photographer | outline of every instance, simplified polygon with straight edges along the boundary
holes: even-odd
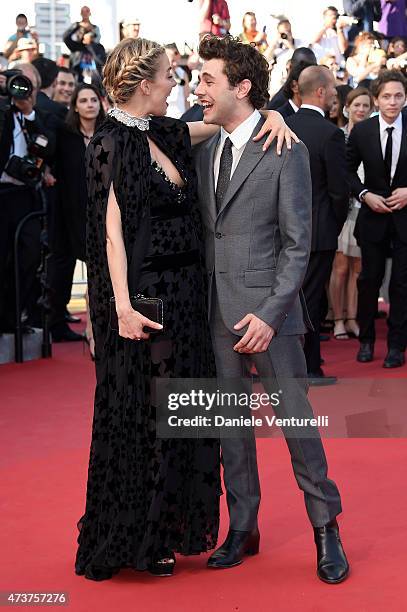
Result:
[[[0,86],[2,93],[0,100],[0,195],[1,199],[0,214],[0,332],[15,332],[15,294],[13,258],[14,236],[19,223],[26,215],[41,208],[36,187],[41,183],[41,170],[50,159],[55,147],[53,135],[47,127],[47,118],[40,110],[34,110],[37,93],[41,85],[39,72],[31,64],[20,64],[18,75],[11,76],[4,72],[0,78]],[[26,223],[20,235],[19,247],[20,263],[21,304],[32,317],[35,308],[35,300],[36,272],[40,262],[40,235],[41,225],[39,219],[33,219]],[[26,92],[14,98],[10,92],[12,80],[17,76],[25,77]]]
[[[333,6],[328,6],[323,12],[323,27],[319,31],[312,42],[312,46],[318,60],[327,54],[334,54],[338,65],[340,67],[344,59],[344,54],[348,46],[348,42],[343,29],[348,26],[348,22],[347,18],[340,17],[337,9]]]
[[[171,43],[166,45],[165,46],[165,50],[171,66],[172,71],[172,75],[177,84],[172,90],[167,100],[168,105],[166,114],[167,116],[179,119],[186,111],[190,106],[188,99],[190,94],[189,80],[188,75],[184,68],[178,64],[182,58],[175,43]]]
[[[16,33],[10,36],[8,40],[4,49],[3,54],[5,58],[10,60],[17,59],[14,55],[18,45],[18,42],[22,39],[33,39],[38,45],[38,34],[30,29],[28,25],[28,21],[26,15],[20,13],[16,18],[16,23],[17,29]]]
[[[287,64],[291,59],[296,48],[303,46],[300,40],[294,38],[290,21],[284,18],[279,21],[277,25],[277,32],[275,37],[266,50],[264,54],[269,62],[273,67],[271,72],[270,87],[270,92],[272,96],[279,90],[286,80],[288,75]]]
[[[95,41],[95,32],[92,30],[86,31],[81,27],[80,23],[75,23],[66,31],[63,37],[64,43],[72,53],[70,62],[72,70],[77,76],[79,82],[85,82],[89,84],[100,82],[103,67],[106,60],[106,53],[102,44]]]

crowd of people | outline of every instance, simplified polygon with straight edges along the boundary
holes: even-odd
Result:
[[[16,30],[3,51],[8,64],[0,75],[1,98],[0,171],[0,332],[14,332],[16,324],[13,263],[15,234],[21,220],[47,202],[49,256],[46,279],[52,341],[76,341],[84,339],[68,326],[74,319],[67,309],[76,259],[86,262],[90,279],[85,337],[96,364],[97,383],[85,514],[80,519],[75,573],[96,581],[110,578],[124,566],[170,576],[175,566],[175,553],[196,554],[215,548],[219,526],[220,450],[221,445],[230,527],[226,541],[209,558],[208,567],[222,569],[240,565],[245,555],[259,552],[258,515],[260,492],[254,437],[211,439],[162,439],[156,436],[156,377],[192,379],[219,377],[227,380],[255,370],[266,388],[275,378],[285,397],[276,415],[312,420],[313,413],[307,397],[308,384],[334,384],[337,378],[325,376],[321,366],[322,324],[331,319],[335,340],[359,339],[358,362],[374,360],[375,323],[387,259],[391,258],[386,368],[403,367],[407,336],[407,142],[405,55],[405,2],[347,2],[345,17],[328,5],[312,41],[298,41],[287,18],[278,19],[274,38],[258,28],[254,12],[244,14],[240,39],[229,36],[230,17],[226,0],[200,1],[199,47],[183,57],[173,41],[162,45],[140,37],[141,24],[135,17],[122,21],[122,41],[108,54],[102,45],[103,35],[85,6],[63,37],[71,54],[54,61],[38,54],[38,42],[20,13]],[[297,483],[302,490],[317,549],[317,575],[331,585],[345,580],[350,572],[336,518],[342,509],[337,484],[327,476],[327,462],[320,436],[307,425],[306,435],[284,430]],[[36,216],[22,226],[19,243],[24,332],[39,326],[44,302],[37,273],[41,257],[41,223]],[[134,296],[141,291],[150,298],[149,316],[138,310]],[[151,306],[164,302],[165,318],[155,318]],[[111,309],[117,314],[117,327],[113,327]]]
[[[51,332],[54,341],[76,341],[84,339],[68,326],[78,318],[67,312],[76,260],[85,260],[86,179],[84,169],[85,149],[112,102],[102,85],[102,71],[107,57],[99,27],[92,22],[90,7],[83,6],[78,20],[69,27],[62,38],[71,54],[62,54],[55,62],[39,54],[39,38],[22,13],[16,16],[16,33],[9,37],[2,55],[3,75],[0,80],[3,91],[0,184],[4,204],[1,208],[3,234],[0,270],[0,332],[13,332],[16,322],[14,298],[13,245],[14,234],[21,219],[39,206],[38,194],[19,179],[7,174],[7,162],[14,154],[23,158],[32,151],[26,139],[42,133],[48,142],[37,164],[43,164],[42,183],[48,205],[48,230],[49,234],[48,281]],[[310,65],[326,66],[332,75],[335,87],[331,101],[324,109],[328,121],[342,131],[351,151],[351,133],[355,125],[380,111],[379,99],[374,97],[376,86],[387,69],[402,76],[407,72],[407,27],[404,0],[393,2],[345,2],[346,15],[340,15],[335,6],[328,6],[321,15],[321,25],[310,41],[297,38],[287,17],[276,20],[275,33],[259,27],[254,11],[243,14],[240,40],[255,47],[267,60],[269,67],[269,100],[266,107],[280,112],[288,122],[304,103],[299,84],[301,72]],[[328,338],[322,331],[331,330],[336,340],[360,338],[362,350],[357,356],[359,362],[373,358],[374,332],[365,332],[373,305],[366,306],[363,288],[369,262],[363,260],[361,239],[356,240],[354,232],[359,212],[369,207],[370,195],[362,205],[356,192],[350,194],[348,214],[341,231],[327,239],[330,229],[321,221],[320,206],[328,209],[333,197],[329,190],[325,195],[314,194],[314,200],[326,197],[326,204],[315,202],[314,233],[320,231],[331,252],[325,275],[318,264],[316,273],[311,264],[304,288],[315,331],[313,357],[308,356],[308,372],[312,378],[323,378],[320,353],[316,349],[316,338]],[[195,49],[185,48],[182,56],[175,43],[168,42],[165,46],[175,84],[168,98],[167,116],[193,122],[203,120],[203,109],[195,93],[199,85],[202,60]],[[40,289],[36,273],[40,259],[39,235],[41,226],[39,219],[33,219],[23,227],[20,238],[23,317],[25,334],[42,323],[38,303]],[[230,16],[226,0],[201,0],[199,38],[209,33],[221,36],[231,31]],[[11,99],[6,84],[19,72],[31,80],[33,91],[27,99]],[[120,23],[120,38],[139,38],[141,25],[139,18],[130,16]],[[326,165],[338,179],[343,149],[338,130],[335,137],[339,148]],[[398,359],[385,359],[386,366],[403,365],[405,342],[389,340],[389,350],[399,349]],[[400,282],[392,277],[389,324],[394,322],[394,307],[401,298],[393,296]],[[375,281],[368,281],[372,302],[376,303],[380,288],[377,284],[384,274],[379,274]],[[93,357],[94,345],[89,316],[85,336]],[[317,274],[321,275],[317,292],[310,296],[308,285],[315,283]],[[391,257],[395,242],[390,238],[389,245],[382,247],[387,257]],[[357,173],[363,185],[366,170],[361,162]],[[345,190],[347,169],[343,168],[343,175],[338,182]],[[401,326],[405,325],[402,312],[395,315]],[[327,247],[314,246],[315,251],[326,254]],[[307,334],[306,355],[312,335]],[[398,271],[393,259],[393,276]]]

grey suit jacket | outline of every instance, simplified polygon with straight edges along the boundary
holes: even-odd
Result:
[[[205,233],[206,266],[209,282],[209,311],[212,303],[211,298],[215,282],[222,317],[228,329],[237,335],[244,335],[246,328],[237,332],[232,327],[248,313],[253,313],[273,327],[280,336],[306,333],[300,293],[310,254],[311,230],[312,193],[308,151],[303,143],[293,144],[291,152],[285,147],[281,156],[277,155],[274,144],[266,153],[262,151],[264,140],[257,142],[249,140],[232,177],[220,211],[217,215],[213,171],[215,153],[219,137],[217,135],[198,147],[195,158],[198,177],[198,192]],[[264,120],[262,117],[252,135],[257,133]],[[306,324],[312,327],[305,308]]]

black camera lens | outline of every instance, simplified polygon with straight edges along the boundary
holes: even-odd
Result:
[[[282,39],[286,40],[288,37],[289,36],[285,33],[282,33],[281,35],[281,39]]]
[[[27,99],[31,95],[33,91],[33,87],[31,81],[21,73],[10,78],[7,83],[7,89],[10,96],[14,98],[19,100],[23,100]]]

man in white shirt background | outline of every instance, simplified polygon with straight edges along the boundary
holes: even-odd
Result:
[[[362,122],[352,130],[348,143],[348,160],[352,193],[362,202],[355,230],[355,234],[362,253],[362,268],[358,281],[358,318],[360,326],[358,361],[363,363],[372,361],[374,357],[375,333],[375,318],[380,287],[384,276],[386,258],[391,254],[392,266],[389,290],[390,309],[388,319],[387,354],[382,365],[387,368],[401,367],[405,361],[404,355],[407,342],[407,118],[401,113],[406,100],[407,81],[399,71],[384,70],[373,83],[373,95],[380,114]],[[358,178],[357,169],[362,161],[365,172],[364,184]]]

